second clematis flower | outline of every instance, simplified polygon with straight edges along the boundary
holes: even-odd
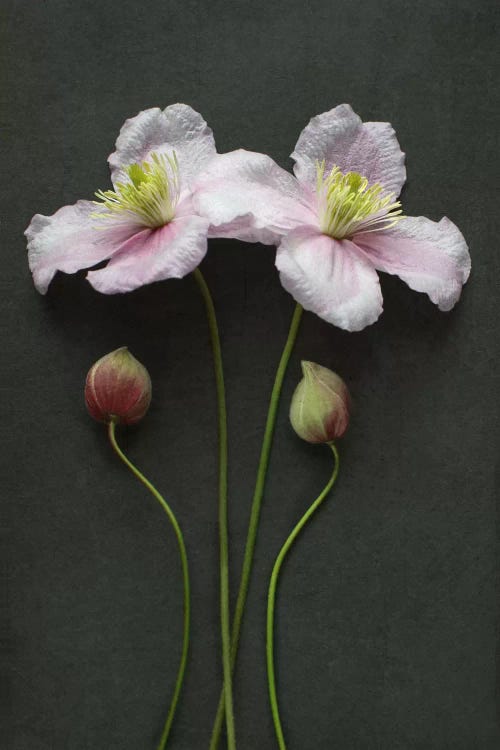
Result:
[[[210,218],[213,236],[230,236],[249,241],[278,245],[276,264],[283,285],[302,306],[329,322],[349,331],[357,331],[375,322],[382,312],[382,298],[377,271],[396,274],[414,290],[425,293],[442,310],[452,309],[470,272],[470,258],[465,240],[456,225],[446,218],[435,222],[423,217],[404,217],[398,197],[406,178],[404,157],[391,124],[382,122],[363,122],[348,104],[343,104],[313,118],[302,132],[292,155],[295,162],[293,176],[265,155],[241,150],[212,162],[205,177],[205,189],[196,199],[200,212]]]
[[[105,268],[89,272],[87,278],[96,290],[108,294],[127,292],[154,281],[185,276],[197,267],[206,253],[209,222],[195,207],[192,196],[198,191],[203,191],[202,171],[210,161],[218,158],[212,131],[200,114],[186,104],[174,104],[163,110],[156,108],[145,110],[125,122],[116,143],[116,150],[109,158],[113,190],[97,191],[95,201],[81,200],[75,204],[63,207],[51,216],[35,215],[27,230],[29,264],[37,290],[44,294],[57,271],[72,273],[110,259]]]

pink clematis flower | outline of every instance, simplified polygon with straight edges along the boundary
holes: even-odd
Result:
[[[364,122],[345,104],[313,118],[300,135],[293,154],[295,176],[282,169],[269,156],[241,150],[221,157],[210,165],[205,176],[204,191],[195,198],[200,212],[209,218],[214,236],[230,236],[249,241],[278,245],[276,264],[283,285],[302,306],[329,322],[349,331],[358,331],[376,321],[382,312],[382,298],[377,270],[398,275],[414,290],[426,293],[443,311],[453,308],[470,273],[470,258],[465,240],[457,227],[447,217],[436,223],[424,217],[405,217],[397,199],[406,178],[403,154],[390,123]]]
[[[37,290],[44,294],[57,270],[72,273],[109,259],[109,263],[102,269],[89,272],[87,278],[97,291],[109,294],[129,291],[154,281],[170,278],[181,278],[195,269],[206,253],[209,221],[197,211],[193,201],[194,192],[203,190],[202,172],[205,166],[217,156],[213,134],[201,115],[185,104],[173,104],[162,111],[157,108],[147,109],[124,123],[116,143],[116,151],[108,158],[114,190],[97,191],[95,201],[80,200],[76,204],[63,207],[51,216],[35,215],[27,230],[29,264]]]

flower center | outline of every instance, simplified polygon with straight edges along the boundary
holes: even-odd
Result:
[[[400,202],[394,200],[394,193],[383,195],[383,187],[377,182],[368,188],[368,180],[357,172],[342,173],[336,165],[325,177],[325,161],[316,164],[317,172],[317,193],[319,200],[319,211],[320,227],[323,232],[336,239],[349,238],[359,232],[368,232],[379,231],[394,226],[403,216]]]
[[[98,200],[93,202],[100,206],[105,206],[107,212],[96,212],[95,217],[108,219],[127,218],[139,219],[141,224],[153,228],[158,228],[170,222],[174,217],[180,193],[180,183],[177,157],[174,151],[172,155],[152,153],[150,161],[132,164],[125,169],[130,181],[116,184],[115,190],[99,191],[95,193]]]

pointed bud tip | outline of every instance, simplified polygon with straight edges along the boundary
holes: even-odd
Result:
[[[117,349],[98,360],[90,369],[87,375],[85,386],[85,401],[89,415],[98,421],[108,423],[113,419],[119,423],[126,424],[133,424],[141,420],[146,413],[150,405],[152,388],[149,374],[145,367],[129,352],[128,347],[124,346]]]

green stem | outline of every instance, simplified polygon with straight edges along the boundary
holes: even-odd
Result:
[[[115,432],[115,422],[111,421],[108,426],[108,434],[110,442],[116,454],[135,476],[152,494],[166,513],[175,533],[179,549],[182,568],[184,596],[183,644],[181,658],[173,695],[168,714],[157,750],[164,750],[174,718],[182,686],[186,668],[189,645],[190,617],[190,586],[188,562],[185,544],[181,530],[173,511],[165,500],[152,484],[127,457],[117,444]]]
[[[277,370],[271,395],[259,464],[244,555],[244,559],[231,636],[231,672],[235,669],[241,627],[248,591],[264,489],[280,396],[284,378],[289,361],[296,339],[303,311],[302,307],[298,303],[294,310],[288,335]],[[224,717],[225,706],[224,699],[225,684],[220,698],[210,743],[210,750],[217,750],[219,743]]]
[[[224,690],[223,703],[226,716],[226,725],[228,745],[229,750],[235,750],[236,746],[233,705],[232,682],[231,643],[229,603],[228,501],[227,496],[227,421],[225,391],[221,347],[215,310],[210,292],[201,271],[197,268],[193,273],[205,303],[213,352],[218,408],[219,446],[219,530],[220,562],[220,604],[222,655]]]
[[[296,525],[282,547],[274,564],[269,586],[267,612],[267,629],[266,648],[269,694],[271,708],[276,735],[280,750],[286,750],[286,746],[279,714],[279,710],[277,697],[274,661],[274,618],[276,591],[279,574],[284,560],[292,545],[303,528],[325,499],[335,482],[338,474],[339,466],[339,455],[334,443],[329,444],[334,456],[334,468],[330,480],[318,497],[309,508]]]

